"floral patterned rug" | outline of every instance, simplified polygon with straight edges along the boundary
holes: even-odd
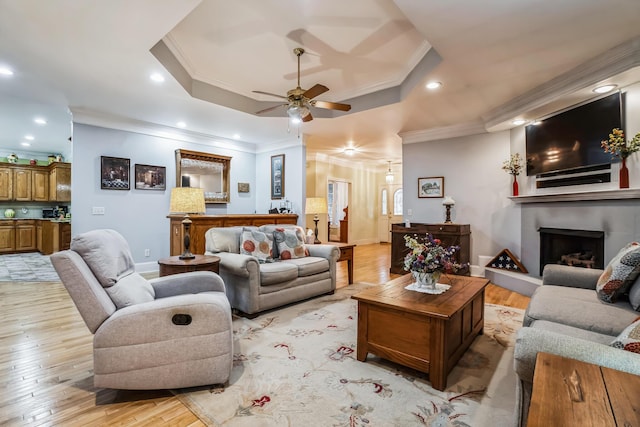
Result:
[[[337,291],[334,295],[321,297],[266,313],[254,319],[233,318],[234,364],[230,380],[225,388],[201,388],[176,391],[181,401],[208,425],[217,426],[404,426],[511,426],[515,400],[515,375],[513,371],[513,347],[515,331],[522,325],[523,310],[487,304],[484,334],[479,336],[449,375],[447,389],[443,392],[432,389],[427,375],[378,358],[370,354],[365,363],[356,361],[357,302],[349,296],[372,285],[356,284]]]

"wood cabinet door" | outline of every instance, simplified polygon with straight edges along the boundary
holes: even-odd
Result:
[[[45,170],[38,170],[36,171],[32,171],[32,201],[49,201],[49,172]]]
[[[37,221],[36,230],[36,247],[39,252],[43,252],[43,228],[41,222],[42,221]]]
[[[0,167],[0,200],[7,201],[12,200],[13,194],[13,170],[9,168],[5,167]]]
[[[14,200],[19,201],[31,201],[32,193],[32,177],[31,170],[27,169],[14,169],[13,179],[14,189]]]
[[[71,170],[69,164],[61,164],[55,166],[50,170],[49,181],[49,201],[70,202],[71,200]]]
[[[0,226],[0,253],[10,253],[15,251],[15,229],[12,221],[7,221],[11,223],[10,225]]]
[[[18,223],[15,228],[15,251],[22,251],[35,250],[37,246],[36,237],[36,228],[35,224],[22,224]]]

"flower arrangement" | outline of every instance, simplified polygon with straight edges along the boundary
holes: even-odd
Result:
[[[519,175],[524,165],[523,160],[519,153],[511,155],[509,160],[504,161],[502,168],[504,170],[510,174],[515,176]]]
[[[404,257],[404,270],[421,273],[425,273],[444,272],[448,273],[455,272],[466,266],[456,262],[454,257],[455,253],[459,251],[460,247],[456,246],[442,247],[440,239],[434,239],[430,233],[423,237],[404,235],[406,245],[411,251]]]
[[[606,154],[610,153],[614,156],[625,159],[632,154],[640,150],[640,133],[637,133],[630,141],[625,141],[624,131],[615,127],[609,135],[609,140],[604,140],[600,143]]]

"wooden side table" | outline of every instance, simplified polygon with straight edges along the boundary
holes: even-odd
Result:
[[[543,352],[537,354],[532,394],[527,423],[527,427],[548,426],[640,426],[640,404],[634,396],[640,396],[640,376],[635,375]]]
[[[173,256],[158,260],[159,268],[159,276],[161,277],[174,274],[197,271],[209,271],[219,273],[219,266],[220,258],[216,256],[202,255],[195,255],[195,258],[191,259],[180,259],[179,256]]]
[[[348,275],[348,283],[351,284],[353,283],[353,257],[354,247],[357,245],[351,244],[331,242],[327,242],[327,243],[338,247],[340,251],[340,257],[337,262],[343,261],[347,261]]]

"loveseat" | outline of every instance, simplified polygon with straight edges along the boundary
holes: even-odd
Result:
[[[304,230],[297,225],[263,225],[259,227],[213,227],[205,233],[205,254],[220,256],[219,274],[225,282],[227,296],[233,308],[241,314],[251,317],[263,311],[316,296],[334,292],[336,287],[336,264],[340,254],[339,250],[336,246],[326,244],[306,245]]]
[[[561,265],[545,265],[542,284],[533,294],[524,316],[523,327],[517,333],[514,355],[514,368],[517,375],[517,404],[515,413],[516,425],[525,426],[530,402],[536,358],[538,352],[550,353],[634,374],[640,375],[640,354],[632,352],[638,347],[626,336],[640,333],[639,311],[640,307],[640,279],[628,276],[626,282],[615,275],[615,258],[605,270],[572,267]],[[627,270],[638,270],[639,249],[635,259]],[[609,284],[613,284],[618,295],[607,294]]]

